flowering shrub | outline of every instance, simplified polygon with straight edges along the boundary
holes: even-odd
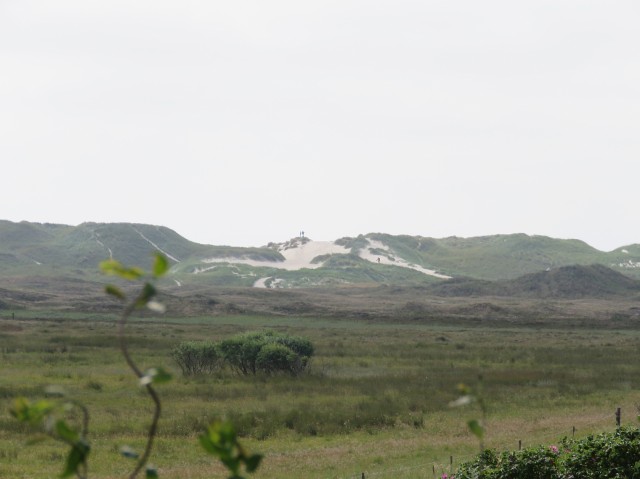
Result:
[[[555,445],[534,447],[515,452],[506,452],[498,453],[492,450],[485,450],[472,461],[461,465],[454,479],[607,479],[640,479],[640,429],[627,427],[618,429],[614,432],[596,435],[577,440],[564,439],[560,447]]]
[[[567,472],[566,477],[585,479],[596,478],[627,478],[631,479],[640,478],[640,429],[626,427],[617,429],[614,433],[606,433],[590,436],[580,441],[566,442],[571,451],[566,454],[564,465]]]

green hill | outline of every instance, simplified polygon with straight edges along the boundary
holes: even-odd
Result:
[[[341,238],[333,242],[315,242],[305,238],[253,248],[199,244],[188,240],[169,228],[154,225],[123,223],[84,223],[78,226],[0,221],[0,279],[11,280],[12,284],[27,284],[37,277],[39,284],[49,278],[63,284],[77,284],[70,280],[101,282],[97,266],[100,261],[112,257],[125,263],[149,267],[152,251],[159,250],[169,258],[172,266],[169,277],[177,287],[242,286],[277,287],[281,288],[329,286],[352,284],[372,285],[381,284],[428,286],[442,289],[441,294],[472,294],[496,289],[495,281],[521,279],[507,285],[521,288],[513,294],[528,290],[533,294],[564,294],[566,283],[586,290],[591,294],[605,294],[579,282],[584,275],[597,282],[615,284],[620,282],[593,271],[570,277],[566,271],[556,278],[554,284],[543,286],[537,277],[522,279],[525,275],[557,270],[568,265],[600,265],[632,278],[640,279],[640,245],[629,245],[610,252],[602,252],[579,240],[566,240],[520,234],[487,236],[472,238],[436,238],[378,233]],[[311,255],[302,261],[297,257],[306,251]],[[454,280],[443,283],[449,276]]]
[[[506,294],[537,297],[542,298],[581,298],[585,297],[600,298],[619,296],[627,296],[640,293],[640,281],[633,279],[600,264],[586,266],[582,265],[565,266],[548,271],[529,274],[505,284]]]
[[[466,278],[457,278],[434,285],[425,290],[429,293],[442,296],[456,297],[489,296],[505,296],[522,298],[555,299],[605,298],[640,296],[640,280],[633,279],[621,273],[599,264],[585,266],[581,265],[564,266],[546,271],[527,274],[512,280],[489,281]]]
[[[375,239],[391,246],[405,258],[422,264],[429,265],[452,276],[467,276],[480,279],[504,279],[515,278],[525,274],[572,264],[589,264],[598,263],[609,265],[615,260],[609,254],[601,252],[579,240],[563,240],[540,236],[530,236],[523,234],[499,235],[468,238],[449,237],[440,239],[406,236],[394,236],[383,234],[371,234],[366,237]],[[636,258],[640,258],[640,250],[637,254]]]

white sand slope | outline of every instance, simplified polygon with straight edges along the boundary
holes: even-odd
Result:
[[[267,284],[266,283],[268,280],[272,278],[273,277],[265,277],[257,280],[253,285],[253,287],[258,288],[268,288]]]
[[[369,261],[378,263],[403,267],[415,270],[424,274],[442,279],[450,279],[452,277],[438,273],[434,270],[424,268],[418,265],[412,264],[400,258],[396,257],[395,253],[386,245],[383,242],[368,240],[369,246],[361,250],[359,254],[360,257]],[[381,250],[386,254],[374,254],[371,250]]]
[[[293,271],[303,269],[315,269],[321,267],[323,262],[312,263],[313,259],[319,256],[335,254],[350,254],[350,249],[329,241],[313,241],[296,238],[279,246],[278,251],[284,256],[284,261],[274,261],[256,260],[240,257],[216,257],[203,259],[203,263],[219,263],[242,264],[258,267],[266,267]],[[411,269],[427,275],[443,279],[450,279],[450,276],[445,275],[418,265],[412,264],[399,257],[390,247],[379,241],[367,240],[369,244],[358,253],[361,258],[376,264],[392,265]],[[273,287],[278,284],[279,280],[271,276],[257,279],[253,287],[262,288]],[[197,269],[197,272],[203,272],[209,269],[215,268],[215,266],[210,266]]]
[[[285,260],[279,262],[254,260],[246,258],[222,257],[208,258],[203,260],[204,263],[223,263],[244,264],[259,267],[265,267],[282,269],[291,271],[306,268],[311,269],[315,269],[322,266],[322,262],[312,264],[312,260],[318,256],[330,254],[347,254],[351,251],[344,247],[328,241],[309,241],[302,244],[299,242],[290,242],[280,247],[278,251],[284,256]]]

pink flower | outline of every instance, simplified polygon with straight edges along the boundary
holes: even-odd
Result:
[[[559,452],[559,450],[557,446],[553,445],[552,446],[551,444],[550,449],[553,453],[558,454]]]

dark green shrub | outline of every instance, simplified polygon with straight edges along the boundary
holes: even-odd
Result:
[[[487,449],[481,453],[472,461],[462,464],[456,473],[453,477],[459,479],[493,479],[499,477],[496,474],[499,467],[500,458],[496,451]]]
[[[457,479],[469,479],[473,478],[482,479],[558,479],[565,477],[559,473],[559,457],[558,449],[554,447],[539,446],[534,448],[530,448],[515,452],[504,452],[499,454],[494,451],[486,450],[471,463],[463,464],[454,476]]]
[[[313,347],[310,341],[304,338],[281,334],[270,331],[264,332],[254,332],[242,334],[222,341],[218,344],[218,349],[222,358],[232,369],[241,374],[246,375],[262,372],[269,374],[280,372],[287,372],[294,375],[298,375],[306,370],[313,352]]]
[[[298,355],[302,357],[310,358],[314,354],[314,349],[312,343],[308,339],[299,337],[280,334],[282,335],[272,335],[271,338],[276,342],[285,346],[293,351]]]
[[[504,452],[499,454],[494,451],[485,451],[470,462],[461,465],[453,478],[458,479],[635,479],[640,479],[640,429],[627,427],[618,429],[611,433],[604,433],[578,440],[564,439],[560,446],[539,446],[515,452]]]
[[[211,373],[219,368],[219,356],[216,345],[213,342],[207,341],[200,342],[191,341],[178,344],[171,352],[171,356],[181,369],[183,374],[187,376],[207,373]]]
[[[588,437],[579,441],[565,441],[563,447],[570,451],[565,462],[565,470],[577,478],[623,478],[636,479],[640,478],[640,430],[636,428],[618,428],[614,433],[604,433]]]
[[[256,369],[269,374],[278,371],[294,372],[298,369],[297,365],[300,361],[299,356],[289,348],[281,344],[275,343],[271,343],[263,346],[258,353],[256,360]]]
[[[218,344],[218,348],[222,357],[227,365],[237,372],[245,375],[256,374],[256,362],[257,356],[263,344],[254,332],[237,336],[224,340]]]

